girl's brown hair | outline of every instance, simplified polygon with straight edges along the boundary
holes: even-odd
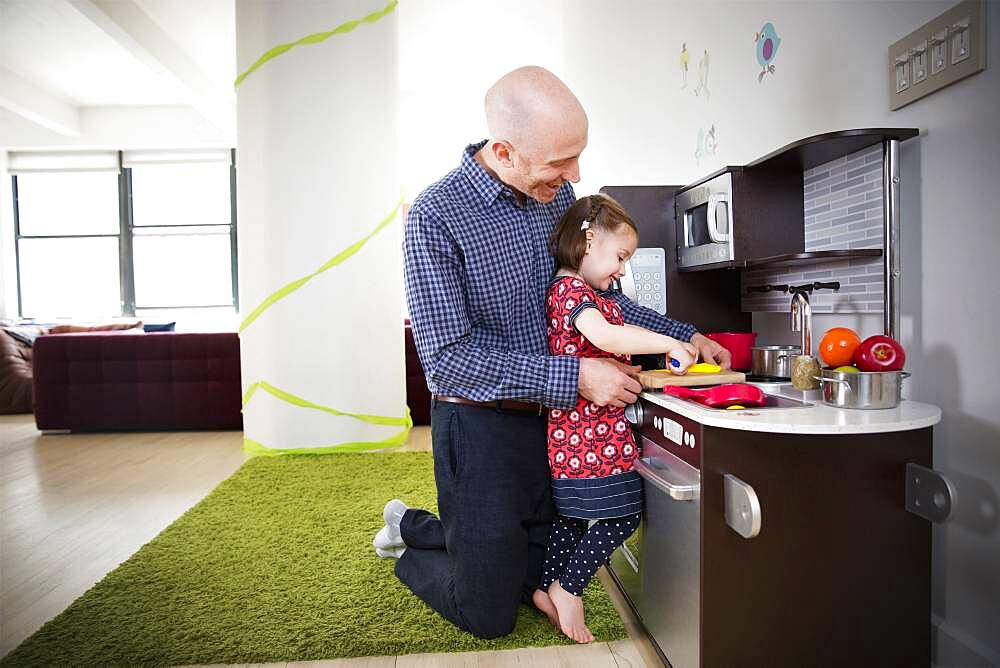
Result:
[[[574,271],[578,270],[587,247],[586,230],[599,229],[614,233],[621,225],[628,225],[638,235],[637,227],[619,203],[603,193],[579,198],[566,212],[556,226],[549,240],[549,250],[556,260],[558,268],[567,268]]]

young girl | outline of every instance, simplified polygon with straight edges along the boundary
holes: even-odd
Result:
[[[548,451],[553,480],[552,491],[558,514],[552,526],[540,588],[534,593],[534,603],[569,637],[583,644],[594,640],[584,621],[582,592],[598,568],[639,525],[642,481],[632,464],[640,454],[623,408],[596,405],[579,396],[574,410],[549,410]],[[674,369],[681,374],[697,359],[697,350],[690,344],[626,323],[614,298],[600,293],[609,289],[613,280],[624,275],[624,264],[638,247],[638,230],[621,206],[608,196],[595,195],[579,199],[563,216],[550,238],[550,250],[560,266],[547,292],[548,342],[552,354],[610,358],[629,364],[629,353],[642,354],[665,353],[680,364]]]

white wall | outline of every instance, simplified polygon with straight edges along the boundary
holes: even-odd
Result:
[[[112,149],[231,148],[235,143],[235,128],[225,131],[219,129],[189,107],[179,106],[152,106],[148,107],[83,107],[79,111],[81,133],[76,136],[62,135],[37,125],[4,109],[0,109],[0,146],[8,150],[47,149]]]
[[[522,65],[541,64],[558,73],[563,69],[563,0],[506,0],[502,2],[463,2],[456,0],[407,0],[399,4],[400,24],[400,134],[401,176],[405,197],[411,202],[422,189],[458,165],[465,145],[487,137],[487,130],[483,110],[484,95],[489,86],[505,73]],[[496,48],[484,48],[487,43],[495,44]]]
[[[484,135],[481,96],[497,74],[529,61],[551,68],[575,90],[591,118],[590,143],[581,162],[584,175],[577,194],[588,194],[607,184],[685,184],[726,164],[742,164],[804,136],[848,127],[919,127],[922,136],[902,144],[902,339],[909,352],[910,396],[942,406],[945,420],[935,430],[935,467],[946,472],[959,486],[957,516],[949,525],[935,528],[933,609],[942,627],[936,643],[942,665],[1000,663],[1000,536],[997,513],[1000,472],[1000,419],[995,412],[996,381],[981,370],[987,365],[1000,319],[990,297],[998,285],[994,259],[1000,255],[1000,235],[995,204],[996,161],[1000,151],[1000,77],[994,67],[896,112],[888,111],[887,46],[955,4],[951,2],[774,2],[682,3],[569,0],[531,5],[494,3],[479,24],[450,24],[446,18],[463,2],[407,2],[401,11],[434,16],[413,32],[404,20],[401,54],[410,131],[403,157],[404,182],[426,184],[457,164],[460,147]],[[758,84],[753,35],[770,20],[783,40],[775,59],[776,71]],[[817,337],[828,325],[847,324],[867,334],[880,330],[880,318],[817,317]],[[697,131],[715,123],[719,141],[717,155],[695,161]],[[988,54],[1000,53],[1000,5],[988,6]],[[773,314],[754,323],[766,338],[786,336],[784,316]],[[709,50],[709,98],[695,95],[699,56]],[[685,41],[691,56],[687,90],[680,91],[679,54]],[[421,57],[424,70],[407,71],[405,62]]]

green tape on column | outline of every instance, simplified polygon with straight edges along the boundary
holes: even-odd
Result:
[[[242,407],[246,407],[258,389],[262,390],[287,403],[308,409],[317,410],[338,416],[350,417],[368,423],[389,426],[397,425],[405,427],[400,431],[382,441],[354,442],[308,448],[273,449],[249,438],[244,438],[243,451],[252,456],[273,456],[285,454],[319,454],[359,452],[392,449],[404,444],[413,425],[409,407],[406,407],[405,416],[401,418],[370,415],[346,412],[312,402],[275,387],[265,381],[258,381],[249,387],[243,398]]]
[[[339,416],[351,417],[367,423],[392,426],[409,424],[409,418],[402,418],[378,416],[346,412],[312,402],[275,387],[266,381],[258,381],[249,387],[244,396],[242,405],[244,409],[259,388],[281,400],[297,406],[325,412]]]
[[[373,231],[366,236],[340,252],[315,271],[284,286],[269,296],[248,315],[242,322],[239,329],[240,334],[266,310],[275,303],[297,290],[320,274],[341,263],[356,253],[373,237],[389,224],[396,216],[403,203],[402,197],[389,215],[378,224]]]
[[[320,43],[334,35],[348,33],[354,30],[363,23],[374,23],[396,10],[398,0],[391,0],[381,11],[373,12],[358,20],[348,21],[329,31],[316,33],[309,35],[291,43],[281,44],[270,49],[261,56],[244,72],[237,77],[234,83],[234,87],[238,87],[249,75],[269,61],[281,55],[297,46]]]
[[[405,442],[410,430],[406,429],[391,437],[382,441],[368,442],[351,442],[328,446],[280,449],[270,448],[258,442],[248,438],[244,438],[242,451],[251,456],[278,456],[292,454],[306,454],[313,455],[359,453],[364,452],[385,452],[399,447]]]

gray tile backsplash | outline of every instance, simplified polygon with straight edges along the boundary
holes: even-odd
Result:
[[[804,201],[805,251],[882,248],[883,227],[882,214],[882,146],[877,145],[804,171]],[[862,260],[848,260],[803,266],[755,270],[742,273],[743,288],[742,311],[784,312],[789,310],[790,296],[779,293],[745,293],[746,287],[767,284],[798,284],[816,281],[839,281],[841,285],[839,292],[815,291],[809,299],[814,313],[881,313],[883,305],[883,266],[881,257]]]

